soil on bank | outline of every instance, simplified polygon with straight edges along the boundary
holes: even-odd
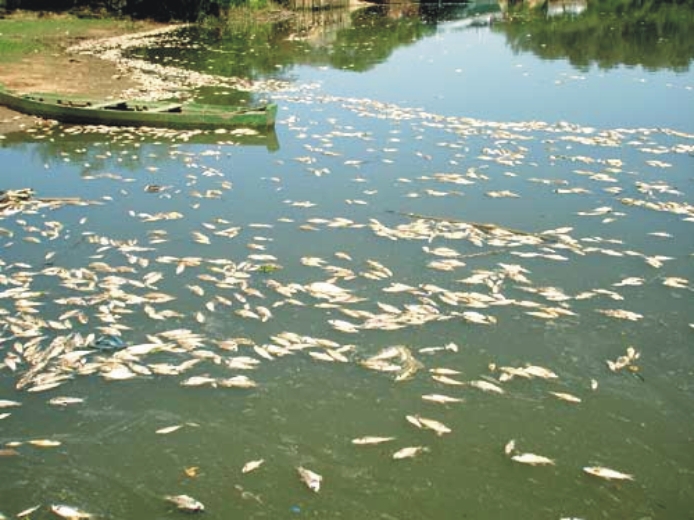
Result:
[[[18,92],[34,92],[76,94],[101,98],[116,96],[124,91],[138,86],[136,81],[120,74],[115,64],[94,56],[69,53],[67,48],[83,40],[105,38],[155,29],[164,25],[150,21],[142,21],[134,22],[114,19],[111,24],[103,20],[96,27],[88,27],[76,33],[60,34],[53,30],[47,30],[44,35],[39,37],[43,51],[28,53],[8,62],[3,61],[0,65],[0,82],[9,89]],[[40,119],[20,114],[0,106],[0,135],[42,123]],[[41,16],[25,13],[13,13],[5,19],[26,21],[28,23],[43,24],[47,27],[58,25],[65,20],[71,15],[47,15]]]

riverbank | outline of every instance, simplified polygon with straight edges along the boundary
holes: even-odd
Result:
[[[122,59],[122,51],[130,46],[145,46],[149,38],[179,27],[175,24],[167,24],[146,20],[135,21],[127,18],[81,18],[68,14],[50,14],[19,11],[0,19],[0,83],[17,92],[41,92],[91,96],[101,98],[129,96],[146,98],[160,96],[162,90],[172,93],[181,83],[159,80],[164,74],[171,75],[171,71],[145,70],[132,60]],[[45,122],[29,116],[21,115],[0,106],[0,135]],[[230,15],[232,20],[240,17],[247,21],[252,19],[257,23],[271,22],[292,15],[288,11],[272,8],[255,12],[244,9]],[[204,83],[207,78],[196,78]]]
[[[85,19],[66,14],[43,14],[19,11],[0,19],[0,82],[10,89],[20,92],[55,92],[71,94],[97,95],[101,97],[115,96],[124,91],[138,86],[138,81],[123,74],[116,64],[96,57],[68,51],[75,44],[86,41],[142,32],[164,27],[164,25],[153,21],[135,21],[127,19]],[[0,106],[0,134],[21,129],[36,123],[36,118],[21,115]]]

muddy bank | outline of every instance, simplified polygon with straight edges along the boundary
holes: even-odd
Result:
[[[126,33],[122,21],[113,20],[113,27],[100,27],[77,37],[68,34],[56,40],[55,34],[45,34],[43,43],[48,47],[47,52],[32,52],[15,61],[3,63],[0,69],[0,82],[11,90],[22,93],[34,92],[57,93],[91,96],[102,98],[116,96],[127,90],[137,88],[141,85],[138,80],[124,73],[115,63],[93,56],[69,51],[69,48],[79,42],[94,40],[122,35]],[[40,119],[16,113],[0,106],[0,134],[21,130],[36,124],[46,124]],[[164,26],[153,22],[139,22],[132,25],[132,34]],[[30,23],[47,23],[43,20],[35,20],[25,13],[19,13],[16,17],[30,18]]]

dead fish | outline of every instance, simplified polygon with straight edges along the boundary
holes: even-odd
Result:
[[[512,440],[508,441],[504,447],[504,453],[508,456],[510,456],[515,450],[515,446],[516,442],[515,439],[510,439]]]
[[[72,404],[76,404],[83,403],[85,399],[77,397],[61,396],[56,396],[58,397],[51,398],[48,403],[55,406],[67,406]]]
[[[244,465],[242,469],[242,473],[248,473],[257,469],[264,463],[264,459],[257,459],[259,460],[254,460],[250,461],[245,464]]]
[[[240,375],[228,378],[216,380],[217,385],[224,388],[252,388],[257,387],[257,383],[251,379],[246,376]]]
[[[16,407],[21,406],[22,403],[16,401],[8,400],[0,400],[0,408]]]
[[[63,505],[57,504],[59,505],[51,505],[51,511],[57,515],[70,520],[87,519],[91,518],[94,516],[86,512],[80,510],[71,506]]]
[[[590,467],[583,467],[583,471],[591,475],[597,476],[597,477],[609,480],[634,480],[633,475],[623,473],[609,468],[597,466]]]
[[[436,420],[424,418],[420,416],[416,416],[421,427],[434,431],[438,436],[440,436],[447,433],[451,433],[452,431],[449,427],[442,423]]]
[[[34,506],[26,509],[18,513],[17,513],[16,517],[18,518],[22,518],[30,515],[41,507],[41,504]]]
[[[17,450],[10,448],[0,448],[0,457],[18,456],[19,452]]]
[[[533,365],[528,365],[522,369],[525,373],[533,377],[536,377],[544,379],[556,379],[558,378],[557,374],[550,370],[544,367]]]
[[[550,391],[549,393],[553,395],[559,399],[568,402],[574,403],[578,403],[582,402],[580,398],[571,394],[562,392],[556,392]]]
[[[195,499],[187,495],[178,495],[174,496],[168,495],[163,497],[168,501],[176,505],[179,510],[189,512],[203,512],[205,508],[203,504]]]
[[[500,387],[492,383],[482,380],[474,380],[469,382],[468,381],[468,385],[487,392],[491,392],[500,394],[504,394],[506,392]]]
[[[534,466],[539,465],[553,465],[555,464],[553,460],[543,456],[530,453],[521,453],[523,454],[514,455],[510,458],[517,462]]]
[[[156,434],[167,434],[172,433],[183,427],[183,425],[175,425],[167,427],[161,428],[155,431]]]
[[[34,446],[41,447],[56,447],[61,445],[60,441],[45,439],[35,439],[33,440],[29,440],[28,443]]]
[[[427,401],[444,404],[451,403],[455,403],[464,402],[464,399],[460,398],[453,397],[441,394],[425,394],[427,395],[422,395],[422,399]]]
[[[395,439],[395,437],[390,437],[368,436],[352,439],[352,444],[359,445],[370,445],[379,444],[391,441]]]
[[[210,385],[216,387],[217,380],[214,378],[206,376],[192,376],[179,383],[183,386],[197,386]]]
[[[320,489],[323,478],[322,476],[310,470],[300,466],[297,470],[301,479],[309,489],[317,493]]]
[[[396,460],[404,459],[408,458],[412,458],[424,452],[429,451],[429,448],[424,446],[412,446],[410,447],[406,447],[399,450],[392,455],[392,458]]]
[[[464,386],[466,383],[460,381],[444,375],[434,375],[433,374],[432,379],[443,384],[455,386]]]

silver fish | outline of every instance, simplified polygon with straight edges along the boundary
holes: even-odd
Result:
[[[623,473],[609,468],[597,466],[590,467],[584,467],[583,471],[594,476],[609,480],[634,480],[633,475]]]
[[[368,445],[379,444],[391,441],[395,439],[395,437],[390,437],[368,436],[352,439],[352,444],[359,445]]]
[[[85,399],[77,397],[61,396],[56,397],[52,398],[48,401],[50,405],[61,406],[67,406],[67,405],[83,403]]]
[[[51,505],[51,511],[57,515],[70,520],[88,519],[93,517],[93,515],[80,510],[71,506],[63,505]]]
[[[203,512],[205,508],[203,504],[192,497],[185,495],[176,495],[174,496],[168,495],[163,497],[168,501],[176,505],[179,510],[189,512]]]
[[[523,454],[514,455],[510,458],[517,462],[534,466],[539,465],[555,465],[553,460],[543,456],[530,453],[521,453]]]
[[[453,397],[441,394],[425,394],[427,395],[422,395],[422,399],[427,401],[444,404],[449,403],[457,403],[464,402],[464,399],[460,398]]]
[[[248,473],[257,469],[264,463],[264,459],[260,459],[256,460],[250,461],[245,464],[244,465],[242,469],[242,473]]]
[[[320,489],[323,478],[322,476],[310,470],[300,466],[297,470],[301,479],[306,485],[309,489],[317,493]]]
[[[406,447],[399,450],[392,455],[392,459],[398,460],[408,458],[412,458],[424,452],[429,451],[429,448],[422,446],[413,446],[409,447]]]

